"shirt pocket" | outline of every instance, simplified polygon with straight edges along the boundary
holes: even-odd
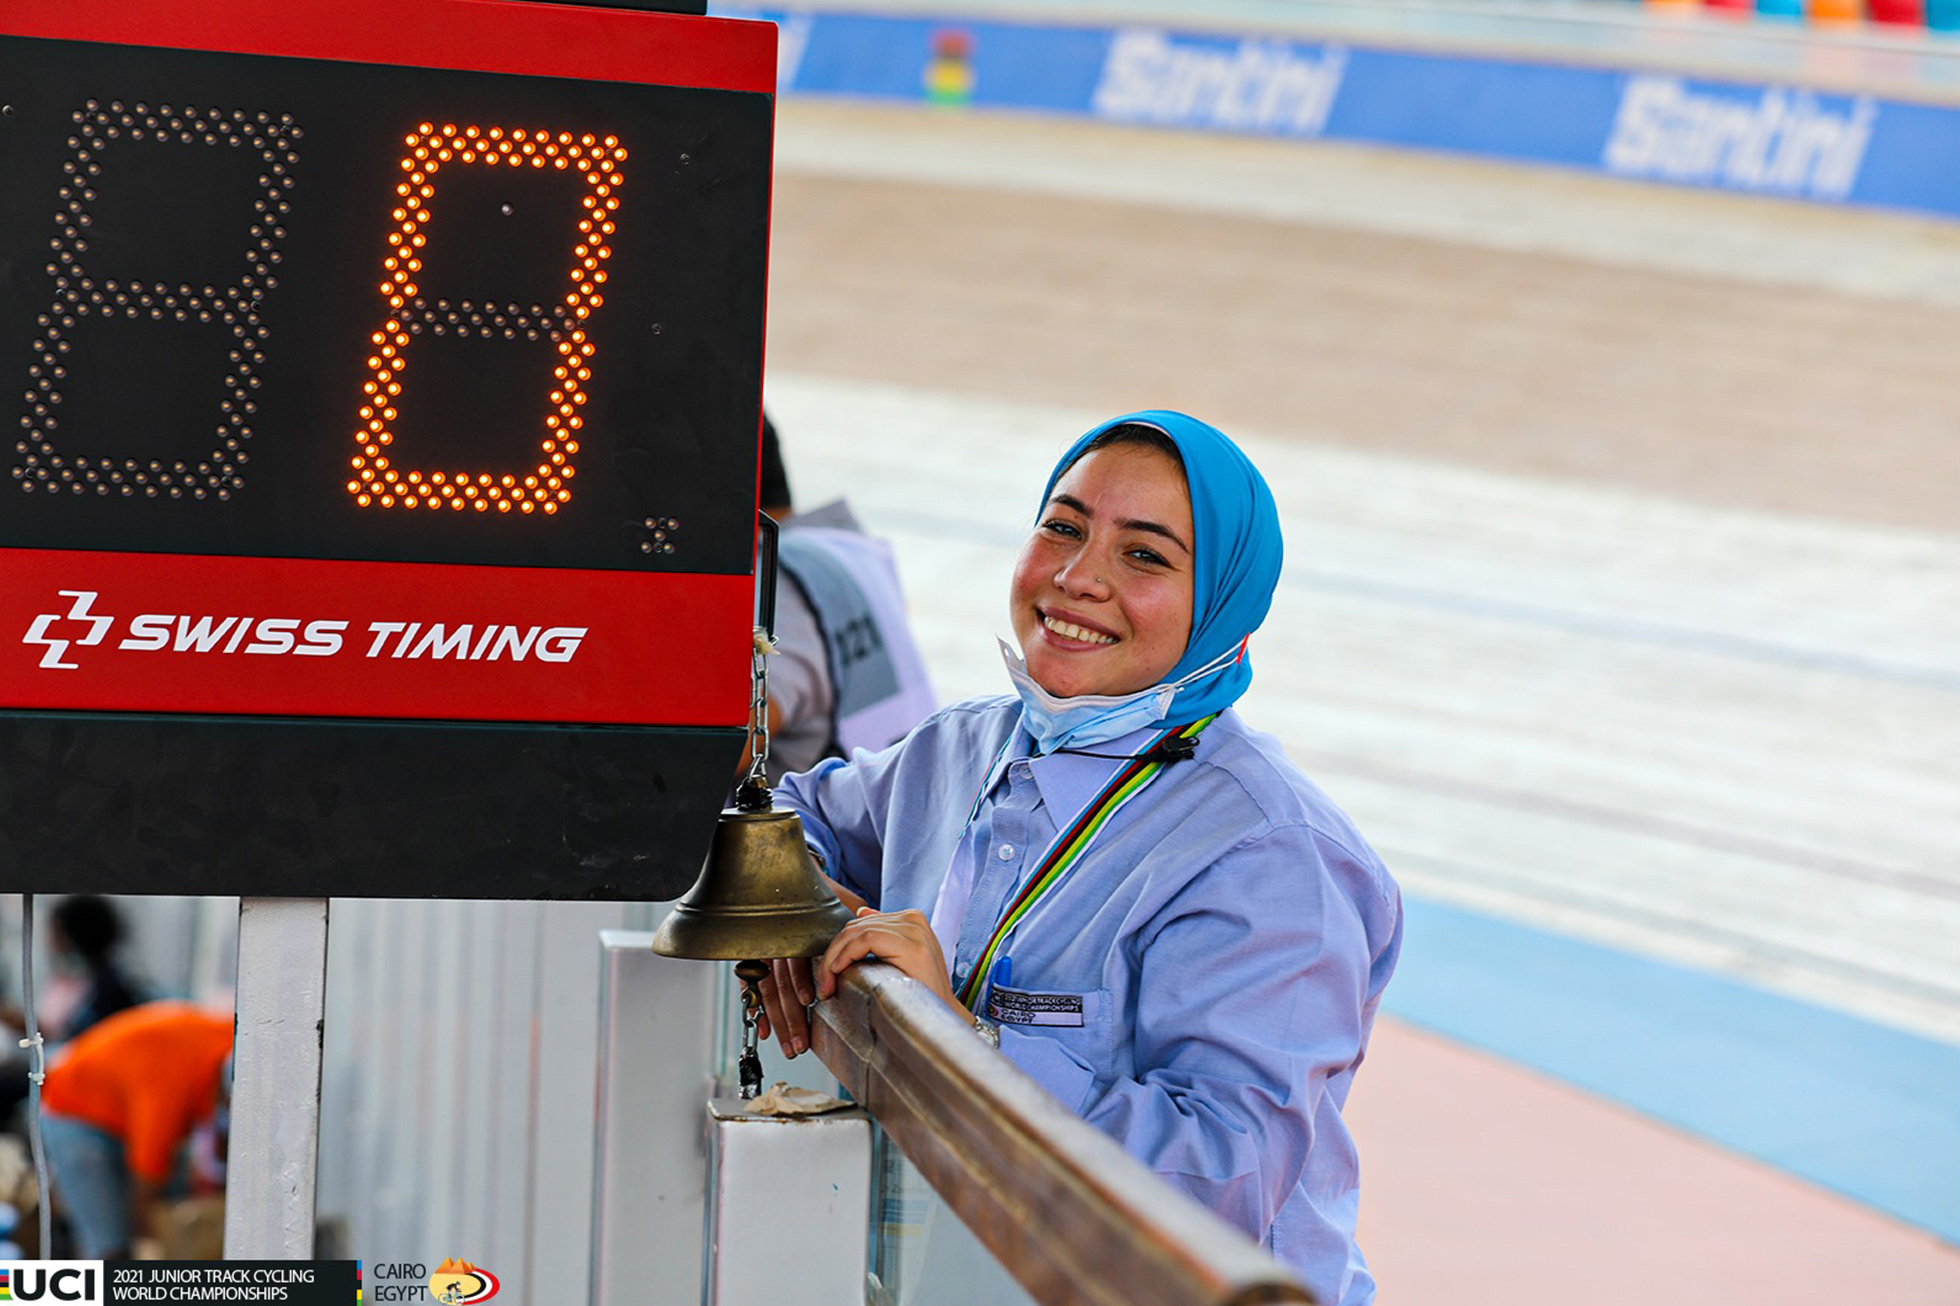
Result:
[[[987,1017],[1003,1029],[1054,1040],[1092,1070],[1099,1082],[1109,1080],[1113,1061],[1112,1004],[1108,988],[1083,991],[1013,988],[991,985],[987,1005]]]

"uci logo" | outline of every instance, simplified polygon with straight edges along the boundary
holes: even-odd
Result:
[[[102,1263],[97,1261],[40,1261],[0,1265],[0,1301],[69,1303],[78,1306],[101,1306]]]

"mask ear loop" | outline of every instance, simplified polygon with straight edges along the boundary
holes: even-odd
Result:
[[[1158,687],[1160,691],[1166,689],[1174,691],[1185,687],[1204,677],[1241,661],[1246,654],[1250,637],[1249,633],[1235,646],[1177,680]]]
[[[1176,681],[1157,686],[1154,691],[1162,701],[1161,708],[1168,713],[1172,700],[1180,690],[1204,678],[1237,664],[1244,659],[1249,645],[1250,633],[1234,647]]]

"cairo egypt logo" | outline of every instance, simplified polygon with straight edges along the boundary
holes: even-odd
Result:
[[[498,1293],[500,1284],[495,1275],[464,1260],[445,1258],[429,1278],[428,1287],[433,1299],[448,1306],[458,1306],[485,1301]]]

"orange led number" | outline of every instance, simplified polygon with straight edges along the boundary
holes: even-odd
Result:
[[[627,150],[612,136],[423,122],[407,136],[380,291],[389,311],[384,326],[373,334],[348,491],[361,507],[553,513],[569,501],[594,350],[585,328],[602,300]],[[523,306],[428,298],[419,284],[437,172],[448,165],[577,172],[587,183],[565,296],[539,313]],[[558,354],[535,466],[522,474],[399,468],[391,455],[411,335],[426,327],[433,334],[527,336],[552,340]]]

